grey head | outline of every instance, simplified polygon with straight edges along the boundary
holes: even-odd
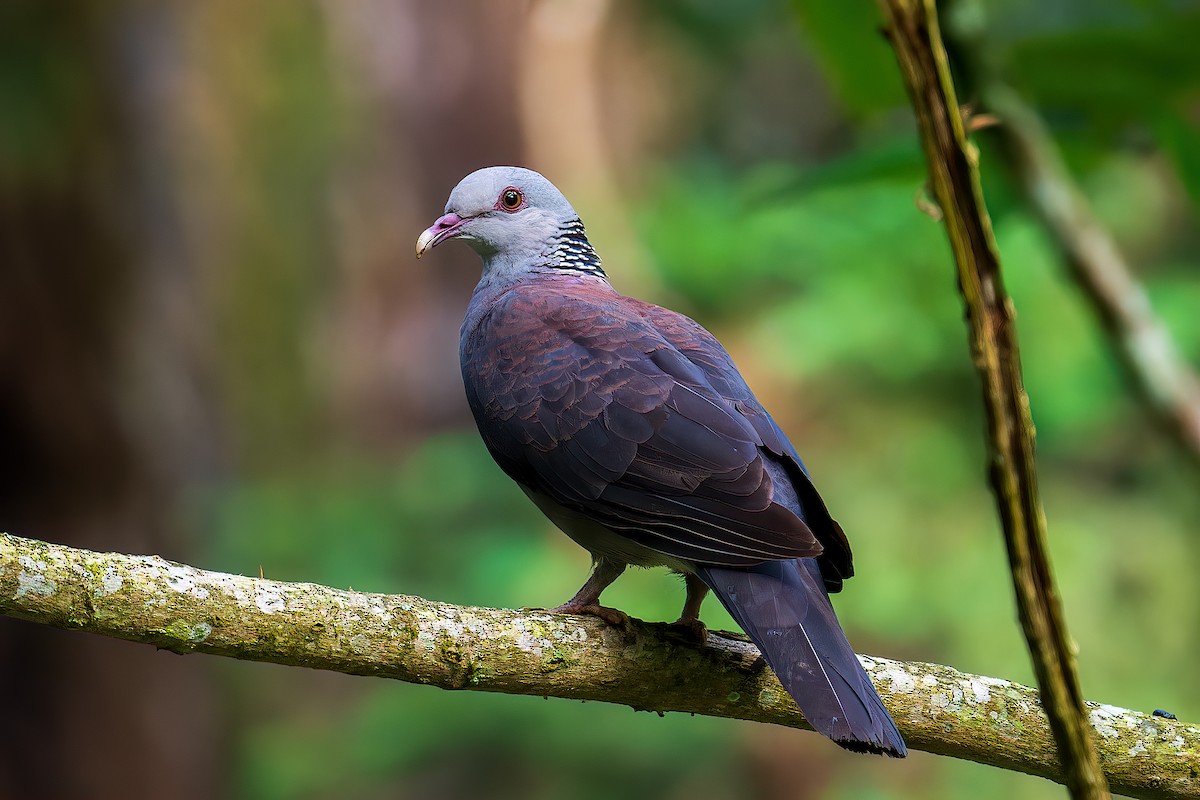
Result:
[[[519,167],[498,166],[478,170],[463,178],[451,193],[442,216],[419,237],[416,247],[417,258],[444,241],[460,238],[482,257],[484,281],[514,281],[536,272],[562,272],[605,277],[599,259],[588,241],[581,221],[569,202],[553,184],[537,172]]]

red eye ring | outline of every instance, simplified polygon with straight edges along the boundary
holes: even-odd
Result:
[[[519,189],[510,186],[501,192],[497,200],[496,209],[508,212],[514,212],[523,207],[525,200],[523,193]]]

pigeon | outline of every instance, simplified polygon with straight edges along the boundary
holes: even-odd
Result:
[[[489,167],[469,174],[452,190],[443,215],[418,237],[417,257],[451,238],[465,242],[481,256],[483,268],[460,330],[461,369],[468,402],[485,446],[499,466],[558,528],[592,554],[592,573],[574,597],[553,612],[593,614],[614,625],[629,624],[626,614],[599,604],[601,593],[630,566],[668,568],[684,577],[686,597],[678,625],[703,637],[699,607],[711,590],[757,647],[812,727],[848,750],[904,757],[907,751],[901,735],[848,642],[828,598],[854,573],[848,540],[827,509],[793,445],[752,392],[725,349],[705,328],[686,316],[618,293],[611,285],[579,217],[562,193],[538,172],[518,167]]]

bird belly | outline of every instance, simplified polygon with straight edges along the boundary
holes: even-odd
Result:
[[[521,485],[522,489],[545,515],[565,534],[596,557],[602,557],[616,562],[643,567],[663,566],[678,572],[692,573],[696,568],[689,562],[675,558],[643,545],[578,512],[573,511],[550,498]]]

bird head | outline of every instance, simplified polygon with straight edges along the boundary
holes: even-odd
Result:
[[[445,213],[421,234],[416,244],[416,258],[448,239],[461,239],[484,258],[485,272],[495,269],[528,269],[538,266],[557,266],[577,272],[588,271],[603,275],[574,209],[558,189],[538,172],[518,167],[490,167],[468,174],[452,191],[445,207]],[[594,267],[580,268],[583,261],[594,262]]]

